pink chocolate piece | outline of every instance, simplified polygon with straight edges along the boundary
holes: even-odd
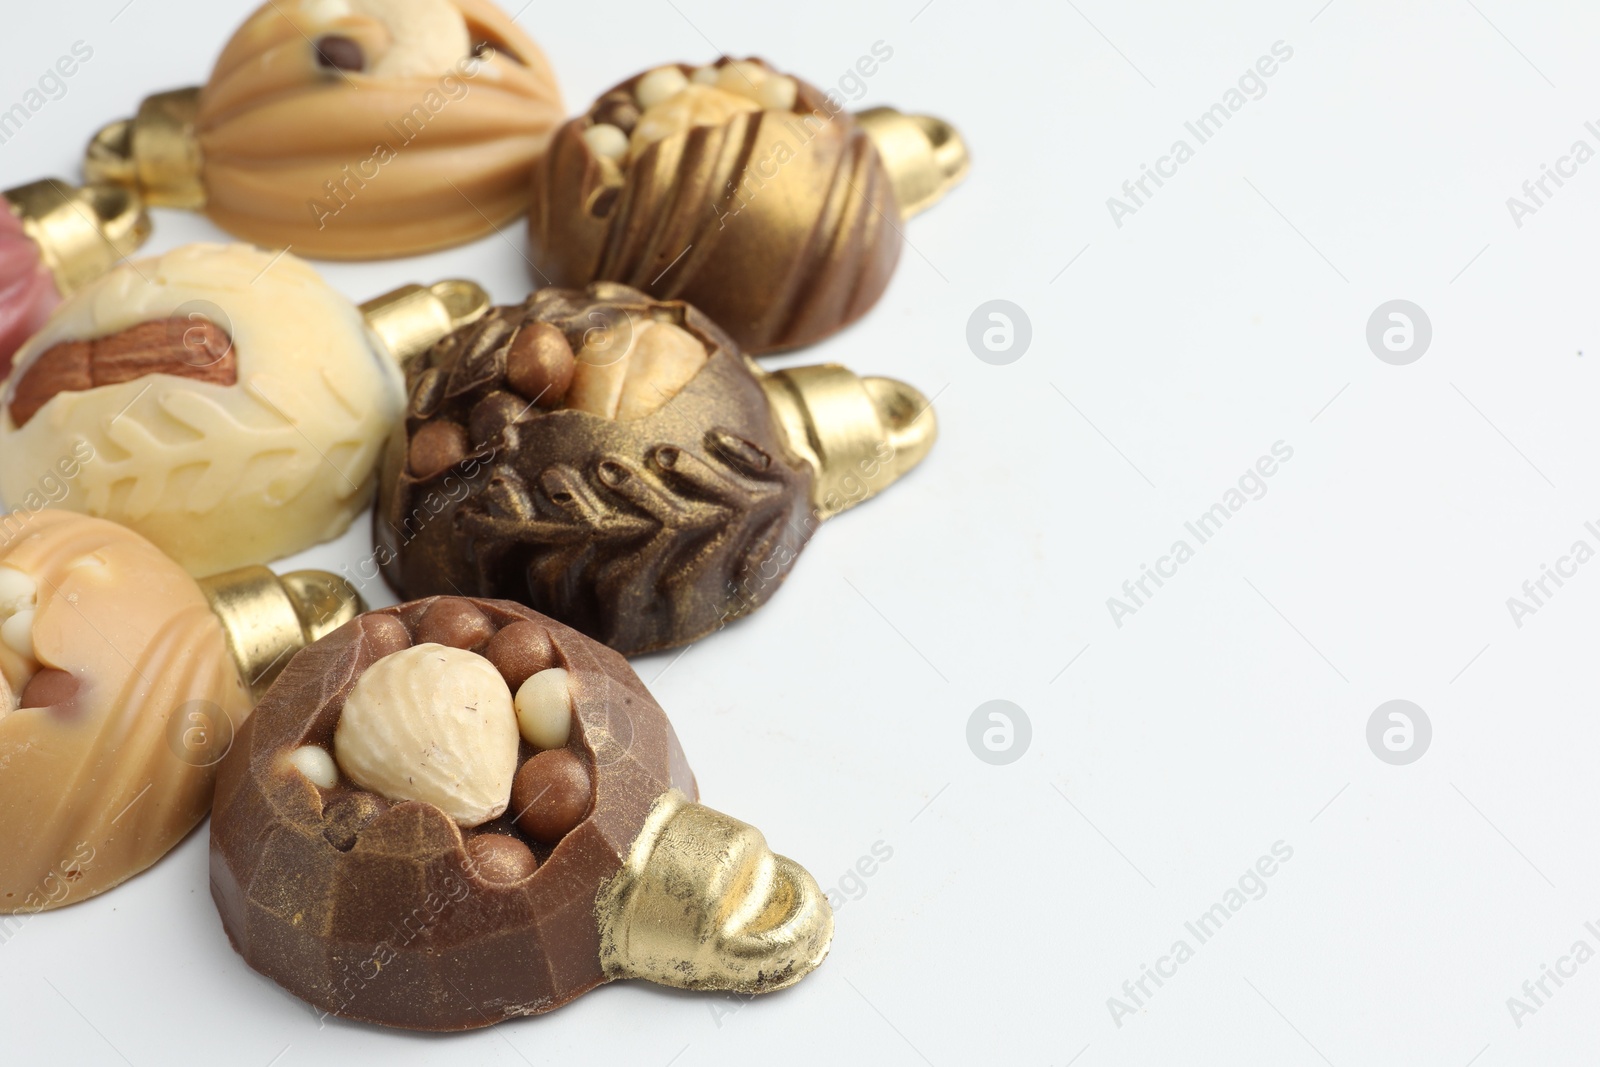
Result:
[[[0,204],[0,377],[9,375],[13,356],[18,348],[40,328],[61,299],[54,278],[42,260],[39,248],[24,231],[20,220]]]

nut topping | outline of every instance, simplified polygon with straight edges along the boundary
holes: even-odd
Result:
[[[386,656],[369,667],[348,695],[334,735],[334,756],[340,770],[362,788],[391,801],[419,800],[433,805],[464,827],[476,827],[505,812],[518,762],[520,737],[511,691],[490,661],[472,652],[428,642]]]
[[[66,341],[49,348],[30,364],[17,383],[10,407],[13,422],[18,428],[26,424],[51,398],[63,391],[79,391],[131,381],[152,374],[167,374],[225,386],[236,384],[238,371],[232,340],[223,329],[206,319],[169,318],[144,322],[93,341]]]

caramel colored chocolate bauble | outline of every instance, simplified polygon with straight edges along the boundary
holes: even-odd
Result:
[[[92,179],[134,187],[153,205],[199,209],[230,234],[312,258],[367,259],[411,255],[449,247],[489,234],[526,211],[531,170],[565,115],[552,69],[535,42],[492,0],[271,0],[250,16],[225,45],[205,86],[157,94],[144,101],[135,117],[104,128],[91,144],[85,170]]]

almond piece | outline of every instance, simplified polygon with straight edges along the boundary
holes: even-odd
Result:
[[[58,393],[66,391],[85,391],[93,387],[90,369],[91,344],[82,340],[57,344],[40,355],[28,368],[17,383],[11,405],[11,417],[18,427],[26,424],[46,402]]]
[[[229,387],[237,382],[237,359],[230,336],[218,325],[202,318],[170,318],[144,322],[108,336],[90,341],[66,341],[49,348],[30,364],[17,384],[10,407],[13,423],[21,428],[52,398],[62,391],[78,391],[135,380],[150,374],[167,374]]]
[[[175,318],[145,322],[92,342],[91,375],[95,386],[116,384],[137,379],[149,374],[163,373],[230,386],[237,380],[237,363],[229,336],[219,327],[208,320]]]

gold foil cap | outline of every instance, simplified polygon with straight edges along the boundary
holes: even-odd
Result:
[[[43,261],[52,273],[61,296],[68,297],[133,253],[148,239],[152,228],[143,201],[136,190],[108,184],[95,184],[80,188],[56,179],[45,179],[5,191],[4,196],[29,237],[38,245]]]
[[[862,378],[842,366],[829,364],[783,370],[765,376],[761,382],[791,449],[813,467],[812,502],[819,518],[826,519],[876,495],[919,464],[931,449],[937,435],[937,423],[930,402],[911,385],[884,377]]]
[[[454,279],[439,282],[429,287],[414,284],[405,286],[362,304],[360,309],[371,327],[403,368],[448,334],[479,319],[489,311],[492,302],[488,294],[481,286],[469,281]]]
[[[903,218],[908,218],[931,206],[963,180],[970,169],[970,156],[964,139],[949,123],[931,116],[906,114],[885,106],[857,113],[856,120],[873,141],[888,170]]]
[[[254,701],[258,701],[294,653],[364,612],[365,606],[356,589],[339,576],[319,571],[298,571],[280,577],[265,566],[252,566],[199,580],[199,585],[223,625],[227,644]]]
[[[138,189],[152,206],[198,209],[205,207],[207,197],[202,179],[202,154],[195,131],[201,88],[194,87],[152,95],[142,102],[134,118],[117,121],[101,129],[90,142],[84,165],[86,179],[92,183],[111,183]]]
[[[679,988],[757,993],[787,988],[817,968],[828,953],[834,931],[833,912],[815,879],[796,862],[772,853],[758,829],[690,800],[674,788],[658,798],[619,872],[600,889],[596,902],[602,968],[612,978],[639,978]]]

